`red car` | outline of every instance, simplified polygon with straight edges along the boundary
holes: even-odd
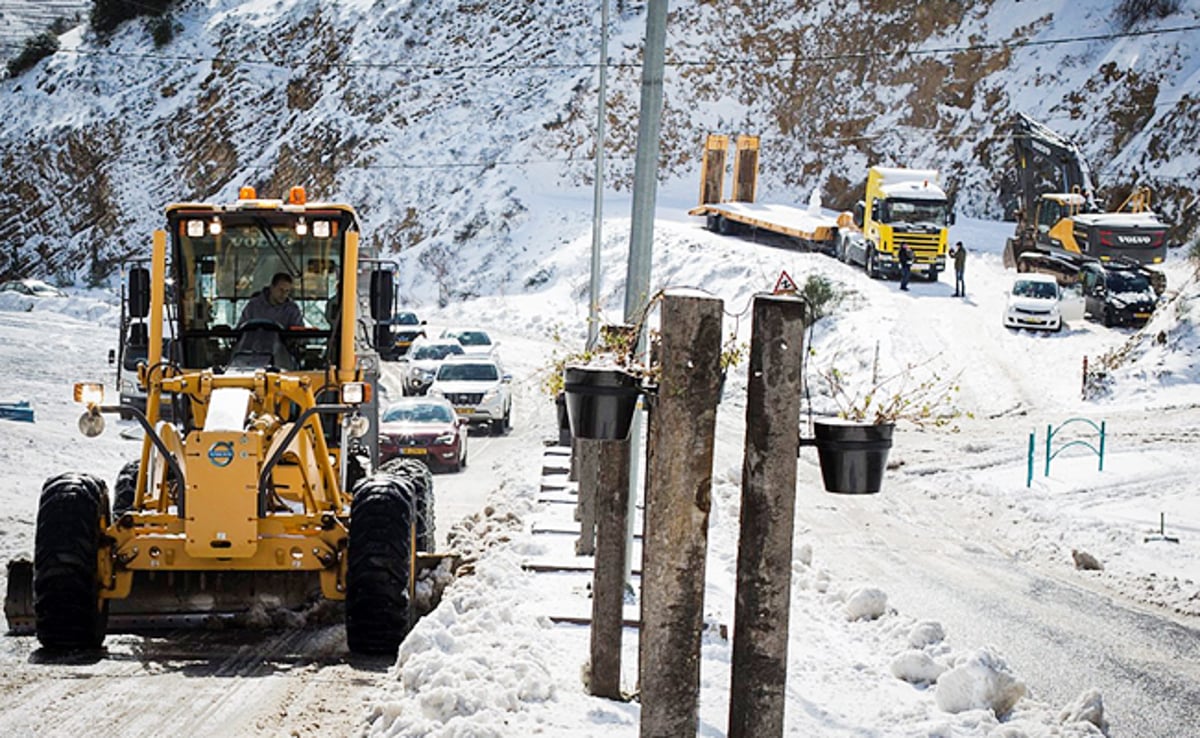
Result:
[[[432,468],[458,471],[467,465],[468,420],[457,415],[452,405],[444,399],[432,397],[406,397],[388,406],[381,416],[379,434],[380,464],[398,456],[422,459]]]

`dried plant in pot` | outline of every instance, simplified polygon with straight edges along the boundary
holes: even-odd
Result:
[[[915,370],[929,365],[928,361],[920,365],[911,365],[880,381],[873,369],[871,382],[857,386],[832,363],[819,373],[820,379],[839,408],[837,417],[812,420],[813,438],[801,438],[800,446],[817,446],[824,486],[829,493],[874,494],[880,491],[896,424],[904,420],[920,427],[948,425],[962,414],[952,402],[959,388],[956,379],[946,380],[933,373],[919,381],[915,380]]]
[[[546,383],[547,389],[561,395],[571,435],[578,438],[606,440],[627,439],[639,397],[645,390],[647,379],[653,373],[648,366],[635,362],[638,326],[606,325],[601,328],[598,344],[594,349],[569,354],[556,360]]]

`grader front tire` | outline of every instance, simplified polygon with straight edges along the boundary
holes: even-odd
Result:
[[[359,482],[355,489],[351,510],[346,601],[346,632],[349,649],[353,652],[367,654],[394,654],[410,628],[411,616],[410,580],[414,558],[412,549],[414,520],[412,502],[398,479],[386,474],[376,474]]]
[[[65,473],[47,480],[40,497],[36,528],[33,574],[33,596],[37,637],[43,646],[52,649],[93,649],[102,646],[107,627],[108,601],[100,598],[98,559],[104,527],[108,525],[110,518],[107,488],[104,482],[88,474]]]

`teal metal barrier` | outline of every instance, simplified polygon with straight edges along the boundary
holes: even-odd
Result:
[[[1099,424],[1087,418],[1071,418],[1056,426],[1048,425],[1045,443],[1045,459],[1044,476],[1049,476],[1052,459],[1066,449],[1075,446],[1082,446],[1097,454],[1098,458],[1098,471],[1103,472],[1106,431],[1106,424],[1103,420]],[[1081,438],[1062,443],[1056,450],[1053,446],[1054,437],[1068,426],[1077,423],[1085,424],[1095,430],[1098,440],[1095,445],[1089,440]],[[1031,486],[1033,476],[1034,460],[1036,453],[1036,433],[1031,433],[1029,437],[1027,472],[1027,487]]]

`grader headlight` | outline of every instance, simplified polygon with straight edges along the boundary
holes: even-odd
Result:
[[[103,404],[104,398],[104,389],[103,384],[97,383],[74,383],[74,402],[84,404],[89,406]]]
[[[99,406],[103,404],[104,396],[104,388],[102,383],[75,383],[74,388],[74,401],[86,405],[86,409],[78,422],[78,426],[81,433],[88,437],[94,437],[100,435],[104,430],[105,422],[99,410]]]

